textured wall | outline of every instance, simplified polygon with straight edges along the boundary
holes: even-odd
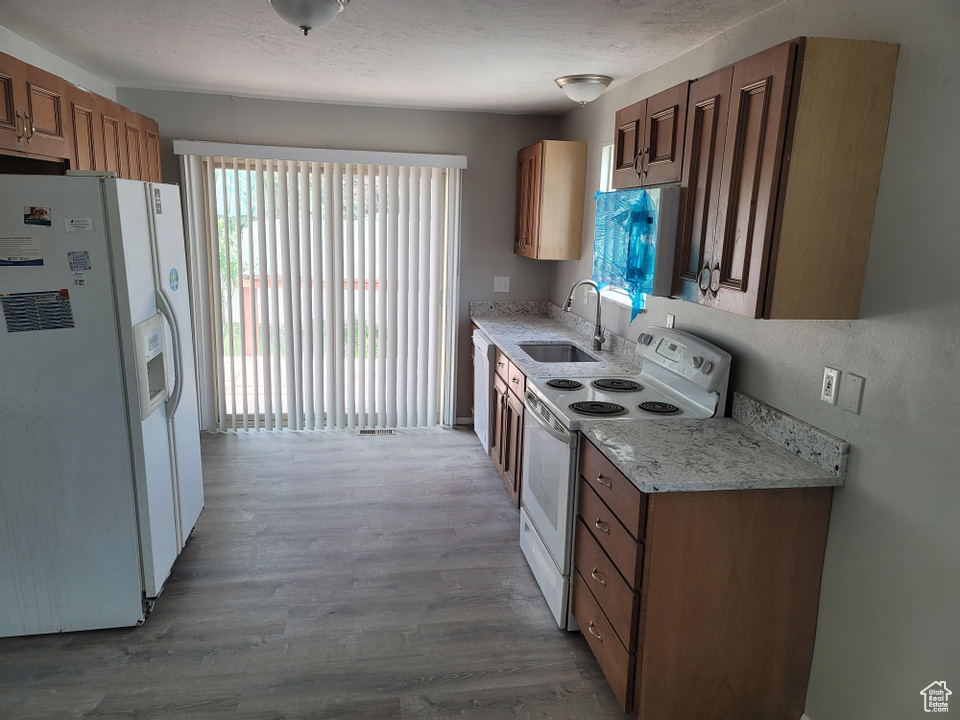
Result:
[[[960,112],[960,10],[949,0],[909,3],[898,0],[790,0],[687,54],[612,90],[596,102],[563,116],[563,138],[589,141],[588,197],[597,186],[601,145],[612,141],[615,110],[688,78],[692,78],[799,35],[873,39],[901,43],[895,92],[861,310],[858,321],[758,321],[674,300],[654,299],[631,326],[627,312],[611,306],[604,318],[613,331],[634,337],[649,324],[663,324],[667,312],[677,314],[677,326],[704,336],[731,351],[735,362],[731,388],[746,392],[848,440],[852,445],[847,485],[835,492],[822,586],[818,630],[806,712],[814,720],[870,720],[923,717],[920,690],[937,679],[960,693],[960,517],[960,485],[957,468],[960,457],[960,379],[960,308],[954,275],[960,266],[960,202],[960,146],[956,141],[956,118]],[[861,416],[819,402],[818,388],[824,364],[867,378]],[[560,304],[573,280],[591,275],[593,202],[587,198],[582,261],[559,264],[550,299]],[[575,311],[587,318],[593,311],[577,301]]]
[[[172,139],[186,139],[302,147],[458,154],[468,157],[468,168],[463,175],[460,336],[458,366],[457,417],[470,415],[468,301],[496,299],[529,300],[546,298],[549,294],[551,266],[513,255],[516,150],[556,133],[558,120],[552,117],[408,110],[238,98],[232,96],[140,90],[118,89],[118,101],[159,121],[164,179],[171,182],[179,178],[179,164],[172,152]],[[493,275],[511,275],[511,293],[493,295]]]

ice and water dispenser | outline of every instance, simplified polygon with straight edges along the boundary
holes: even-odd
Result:
[[[141,419],[146,419],[167,400],[166,377],[164,362],[164,342],[162,326],[162,316],[158,313],[147,320],[134,326],[134,335],[137,364],[137,372],[140,402]]]

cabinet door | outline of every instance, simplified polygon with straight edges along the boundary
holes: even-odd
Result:
[[[98,119],[93,95],[79,88],[71,87],[68,92],[68,99],[70,114],[70,119],[74,142],[72,153],[72,168],[80,170],[97,170],[102,169],[102,142],[97,142],[98,134]]]
[[[506,394],[506,407],[504,441],[504,455],[503,478],[515,504],[519,507],[520,501],[520,487],[521,483],[524,410],[523,404],[511,391]]]
[[[690,85],[686,121],[685,144],[681,193],[681,212],[678,230],[673,287],[673,294],[686,300],[709,304],[709,269],[716,227],[725,141],[733,68],[728,67],[697,80]]]
[[[26,107],[21,111],[26,122],[25,151],[31,154],[60,158],[70,158],[72,149],[72,134],[68,119],[65,98],[67,84],[63,79],[26,64],[21,64],[24,71],[22,81],[25,85],[26,95]]]
[[[145,179],[154,182],[161,182],[160,150],[159,143],[159,128],[157,122],[141,114],[139,117],[143,140]]]
[[[515,246],[515,252],[524,256],[533,258],[537,257],[539,240],[539,227],[540,193],[543,144],[539,143],[522,149],[518,154],[517,197],[517,212]]]
[[[506,382],[497,376],[493,376],[492,399],[490,434],[490,456],[502,477],[503,473],[505,450],[505,431],[506,399],[507,391]]]
[[[25,129],[22,109],[24,104],[21,79],[23,72],[23,63],[6,54],[0,54],[0,149],[26,152]]]
[[[124,177],[135,180],[146,180],[143,158],[145,154],[142,149],[143,139],[138,116],[125,108],[121,108],[123,119],[126,167]]]
[[[645,102],[645,114],[642,149],[638,165],[641,182],[644,186],[681,181],[685,123],[688,96],[689,82],[685,82],[648,98]]]
[[[785,43],[736,64],[733,70],[733,82],[724,156],[716,239],[710,272],[710,290],[714,297],[712,303],[716,307],[750,317],[761,315],[791,86],[796,47],[793,43]]]
[[[122,108],[115,103],[104,98],[98,98],[98,111],[100,123],[99,129],[103,148],[103,170],[117,172],[119,177],[126,178],[126,163],[124,150],[125,144],[123,121],[121,120]]]
[[[641,178],[638,166],[639,154],[642,150],[644,137],[644,119],[647,113],[647,101],[641,101],[617,111],[615,123],[614,168],[612,186],[616,189],[639,187],[641,183]]]

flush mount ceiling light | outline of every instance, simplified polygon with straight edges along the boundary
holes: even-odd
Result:
[[[283,20],[301,29],[305,37],[310,30],[325,26],[332,22],[340,12],[342,12],[350,0],[269,0],[274,9]]]
[[[567,97],[582,106],[597,99],[612,81],[611,77],[603,75],[570,75],[557,78],[556,82]]]

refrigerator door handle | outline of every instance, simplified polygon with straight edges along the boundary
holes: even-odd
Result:
[[[174,311],[162,289],[158,288],[156,295],[158,302],[158,310],[168,322],[172,330],[172,338],[174,361],[174,371],[175,375],[174,386],[166,405],[166,414],[168,419],[173,418],[180,403],[182,392],[182,370],[183,366],[180,333],[180,328]]]

